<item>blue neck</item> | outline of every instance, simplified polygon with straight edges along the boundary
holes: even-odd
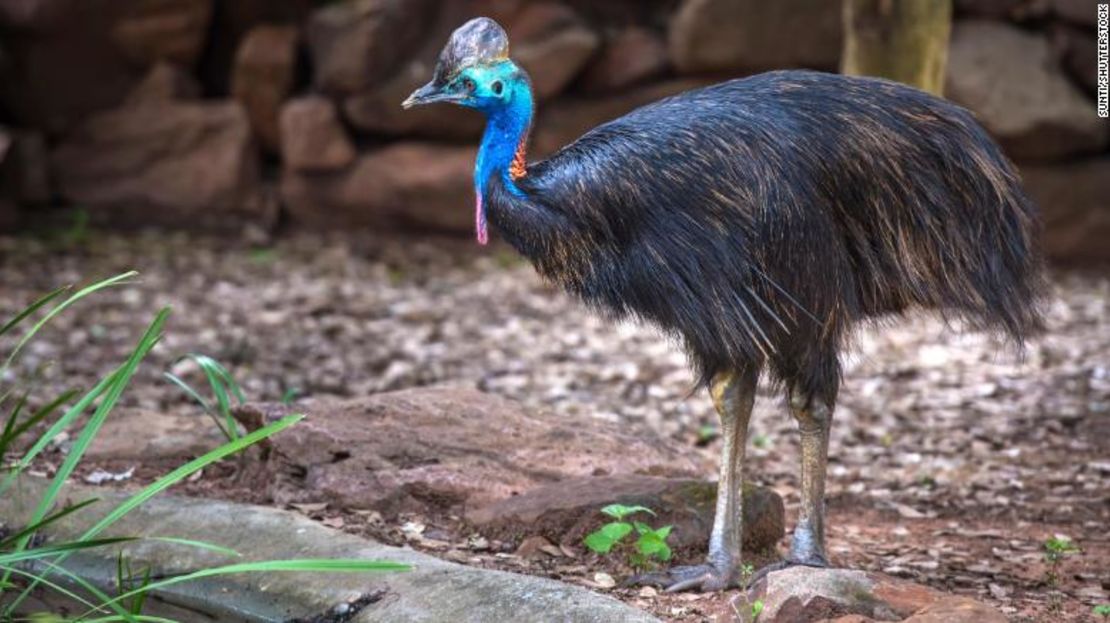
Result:
[[[509,173],[510,167],[521,143],[525,138],[530,128],[534,110],[533,97],[530,86],[526,80],[513,80],[506,85],[512,90],[506,101],[481,109],[487,117],[487,122],[478,153],[475,167],[474,178],[475,187],[479,201],[484,195],[485,188],[491,175],[495,173],[502,175],[509,189],[519,192]]]

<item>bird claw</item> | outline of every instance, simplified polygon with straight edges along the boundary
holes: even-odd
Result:
[[[748,579],[745,588],[751,588],[771,573],[792,567],[799,566],[805,566],[819,568],[826,568],[830,565],[824,559],[818,558],[807,560],[784,559],[777,562],[766,565],[754,572]]]
[[[628,579],[624,585],[644,585],[662,587],[666,593],[671,593],[692,590],[711,592],[723,590],[736,586],[736,574],[724,572],[709,564],[687,566],[678,566],[662,571],[639,574]]]

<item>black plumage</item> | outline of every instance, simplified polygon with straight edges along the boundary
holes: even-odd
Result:
[[[917,90],[888,81],[803,71],[779,71],[690,91],[643,107],[591,131],[547,160],[531,165],[515,183],[524,194],[509,191],[502,175],[492,175],[484,201],[491,224],[545,276],[563,285],[590,304],[617,316],[636,315],[682,339],[704,383],[722,370],[766,362],[774,377],[810,395],[834,399],[839,377],[838,356],[855,322],[921,306],[966,320],[975,328],[1000,330],[1018,342],[1040,325],[1036,303],[1039,284],[1036,210],[1021,188],[1014,168],[967,110]]]
[[[1042,325],[1037,304],[1042,287],[1036,210],[1023,192],[1014,168],[968,111],[932,95],[888,81],[801,71],[773,72],[676,95],[599,126],[548,159],[525,167],[524,157],[534,102],[527,75],[507,57],[508,37],[497,23],[480,17],[458,28],[445,48],[432,82],[413,93],[405,106],[447,101],[482,110],[488,118],[475,169],[477,240],[485,242],[487,220],[546,277],[613,317],[633,316],[658,325],[684,343],[701,382],[708,387],[721,422],[722,454],[715,517],[705,563],[642,576],[638,581],[663,584],[670,590],[721,590],[740,580],[743,456],[757,382],[762,371],[786,386],[787,404],[800,432],[800,508],[786,565],[825,566],[824,491],[830,430],[840,379],[840,355],[857,323],[917,308],[930,309],[975,328],[1005,334],[1018,343]]]

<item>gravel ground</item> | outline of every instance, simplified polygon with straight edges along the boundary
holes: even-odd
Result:
[[[700,392],[688,397],[692,382],[680,349],[648,327],[605,322],[541,281],[506,248],[477,249],[467,241],[297,235],[257,248],[239,242],[152,233],[123,237],[95,233],[76,243],[50,238],[0,238],[0,317],[7,317],[41,293],[64,283],[82,283],[133,268],[143,271],[139,283],[82,303],[29,347],[13,374],[39,373],[45,391],[89,384],[122,359],[159,306],[174,307],[166,337],[127,394],[125,405],[164,410],[194,409],[160,374],[167,369],[191,373],[173,360],[186,352],[208,353],[231,367],[251,399],[277,400],[290,390],[303,395],[351,396],[427,384],[471,385],[559,413],[584,413],[690,443],[691,451],[716,456],[713,409]],[[831,445],[829,496],[831,555],[835,564],[877,569],[990,601],[1017,621],[1093,620],[1091,606],[1110,602],[1110,278],[1107,272],[1055,272],[1047,335],[1031,340],[1024,358],[985,336],[949,330],[932,317],[916,316],[862,329],[849,357]],[[796,511],[797,442],[780,397],[766,392],[757,403],[751,434],[750,474],[784,494],[789,514]],[[1069,536],[1082,550],[1064,559],[1057,583],[1047,582],[1041,543],[1056,533]],[[672,618],[697,618],[700,603],[696,599],[640,604]],[[638,603],[647,598],[631,593],[621,595]]]

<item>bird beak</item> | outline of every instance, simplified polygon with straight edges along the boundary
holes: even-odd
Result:
[[[454,102],[462,99],[459,95],[443,91],[440,87],[434,84],[434,81],[429,83],[417,89],[401,104],[404,109],[409,109],[415,106],[428,104],[438,102]]]

